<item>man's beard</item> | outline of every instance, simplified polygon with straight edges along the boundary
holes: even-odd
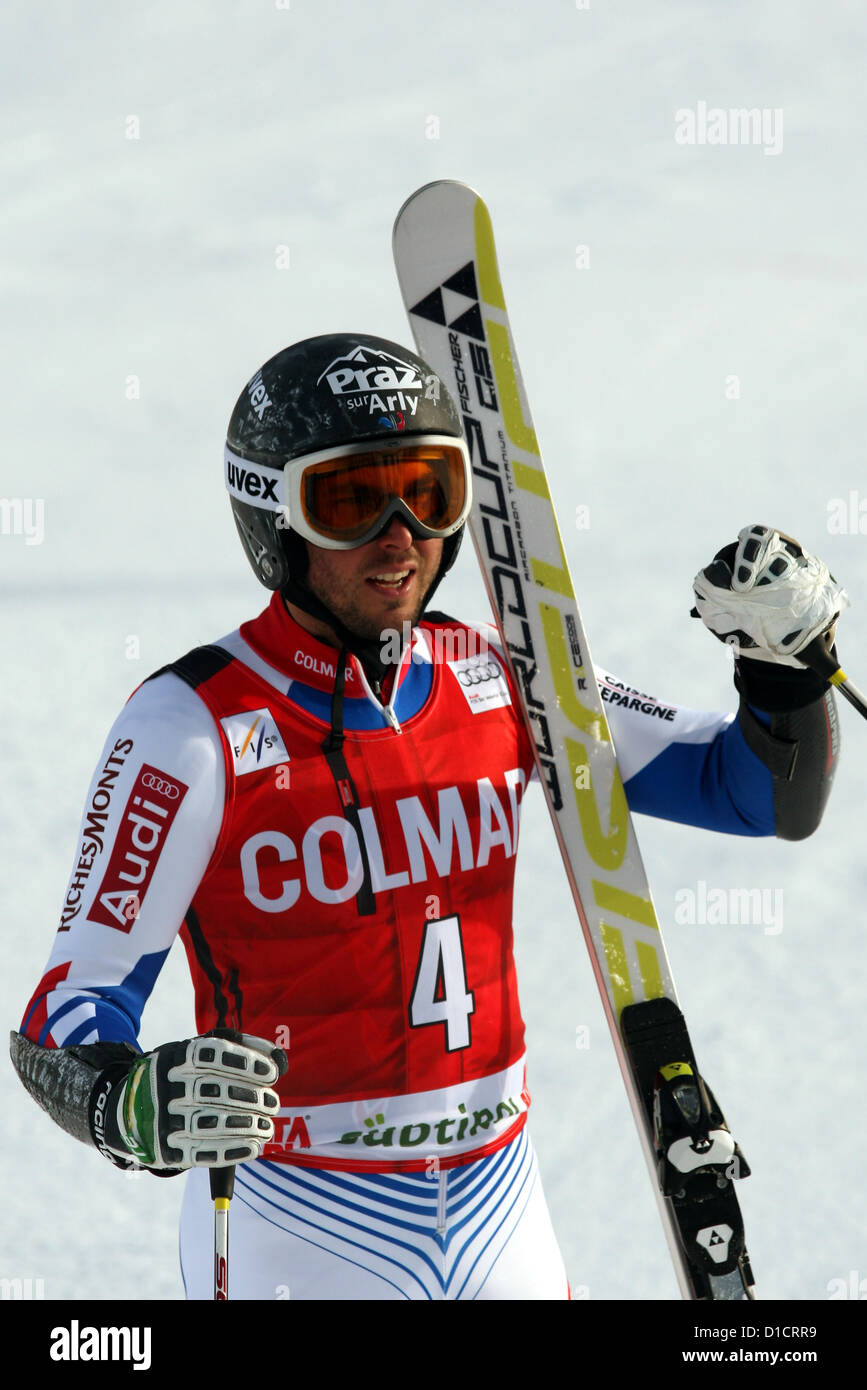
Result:
[[[319,583],[313,587],[306,576],[301,582],[302,586],[323,604],[330,614],[335,618],[349,631],[365,641],[386,643],[391,633],[400,630],[404,624],[415,625],[424,609],[427,595],[433,583],[433,578],[428,583],[409,615],[405,614],[393,625],[388,625],[387,616],[375,618],[365,614],[361,604],[353,597],[354,591],[342,591],[338,585],[336,593],[330,586]],[[402,606],[401,599],[395,599],[393,605],[394,611],[399,612]]]
[[[366,566],[358,573],[346,572],[332,566],[324,555],[312,554],[302,584],[346,630],[365,642],[391,642],[395,632],[400,633],[417,622],[441,569],[442,549],[432,552],[426,548],[421,552],[411,548],[400,558],[383,556],[379,562],[379,572],[399,572],[406,568],[413,572],[410,592],[415,599],[368,588],[370,572]]]

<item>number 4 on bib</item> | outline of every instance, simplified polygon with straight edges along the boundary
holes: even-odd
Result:
[[[475,1010],[474,996],[468,989],[459,916],[426,922],[410,1001],[409,1016],[412,1028],[444,1023],[446,1052],[454,1052],[470,1046],[470,1018]]]

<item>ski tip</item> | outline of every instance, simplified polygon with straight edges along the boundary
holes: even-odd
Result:
[[[468,193],[476,200],[481,201],[480,195],[472,186],[460,180],[448,179],[438,179],[422,185],[411,194],[400,207],[394,222],[394,232],[396,233],[398,226],[411,204],[428,194],[432,189],[443,190],[447,189],[460,190],[462,194]]]

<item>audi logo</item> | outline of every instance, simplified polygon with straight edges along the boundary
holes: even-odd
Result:
[[[158,793],[171,800],[177,799],[179,795],[179,791],[178,787],[168,781],[158,777],[151,773],[145,773],[141,781],[145,787]]]
[[[465,669],[458,673],[459,682],[466,687],[472,686],[489,680],[498,679],[501,675],[501,669],[496,662],[490,661],[489,662]]]

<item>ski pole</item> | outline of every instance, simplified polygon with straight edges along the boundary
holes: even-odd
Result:
[[[830,633],[825,633],[812,640],[804,650],[798,653],[797,659],[815,671],[827,680],[854,706],[863,717],[867,718],[867,698],[851,682],[845,672],[835,659],[830,650]]]
[[[230,1201],[233,1193],[235,1168],[231,1165],[226,1167],[210,1169],[210,1190],[214,1205],[214,1301],[228,1300],[228,1215]]]

